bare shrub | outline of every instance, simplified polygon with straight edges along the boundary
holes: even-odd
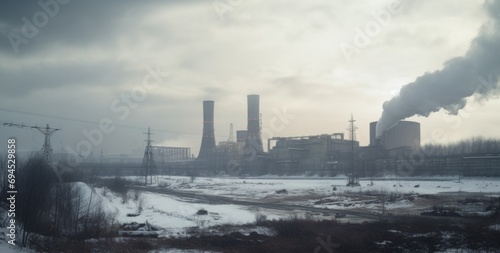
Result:
[[[57,180],[54,172],[46,162],[44,158],[39,155],[31,156],[24,164],[18,164],[17,177],[17,181],[16,185],[18,189],[17,200],[17,212],[16,216],[21,227],[22,235],[21,243],[24,247],[28,241],[31,234],[34,233],[47,234],[51,233],[50,226],[47,225],[49,220],[48,204],[51,189]]]
[[[137,190],[133,190],[133,200],[137,202],[138,201],[142,194],[141,192]]]
[[[139,214],[142,213],[144,205],[144,198],[145,200],[144,196],[140,196],[137,201],[137,206],[138,210],[137,211]]]
[[[265,224],[267,220],[267,216],[259,212],[255,216],[255,224],[258,225],[263,225]]]
[[[193,183],[197,177],[198,175],[199,174],[193,171],[189,171],[188,174],[188,175],[190,178],[190,183]]]
[[[122,203],[126,203],[128,199],[128,190],[130,183],[126,180],[120,177],[116,177],[112,179],[107,178],[105,179],[101,179],[100,182],[101,186],[108,188],[111,191],[119,195],[122,199]]]
[[[96,238],[108,236],[113,235],[114,229],[117,225],[116,219],[118,211],[111,213],[106,212],[101,201],[99,201],[94,206],[90,212],[86,214],[87,221],[83,229],[81,234],[85,238]]]

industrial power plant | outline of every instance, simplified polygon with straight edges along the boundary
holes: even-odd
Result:
[[[380,177],[389,175],[399,177],[443,175],[478,176],[500,176],[500,156],[486,152],[439,153],[421,146],[420,123],[401,120],[381,131],[377,130],[378,121],[369,123],[369,131],[370,141],[368,146],[361,146],[356,139],[355,119],[351,118],[347,136],[342,132],[325,133],[305,136],[280,136],[262,140],[260,104],[260,95],[250,94],[247,98],[247,129],[234,129],[231,123],[229,139],[216,143],[214,131],[216,101],[208,100],[202,102],[202,114],[203,118],[199,153],[195,158],[189,147],[174,147],[152,146],[149,140],[143,160],[107,157],[98,161],[83,161],[77,168],[85,173],[92,173],[98,166],[100,175],[149,175],[150,180],[144,182],[153,182],[152,175],[236,176],[240,177],[268,175],[293,175],[330,177],[342,175],[348,176],[350,184],[356,185],[360,178]],[[268,148],[264,152],[264,144]],[[58,159],[64,160],[63,156]]]

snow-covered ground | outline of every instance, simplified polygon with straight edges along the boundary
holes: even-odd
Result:
[[[275,178],[271,179],[261,178],[216,178],[198,177],[192,183],[190,177],[166,176],[159,179],[159,185],[168,189],[206,195],[226,196],[234,199],[261,202],[276,202],[320,208],[349,209],[358,208],[380,210],[380,201],[376,194],[370,195],[370,193],[395,193],[406,196],[413,196],[444,193],[450,194],[459,192],[478,193],[490,196],[500,196],[500,180],[481,178],[465,178],[458,182],[456,178],[434,178],[430,180],[401,180],[389,179],[361,180],[359,187],[347,187],[345,178],[332,178],[328,179],[312,178]],[[240,225],[254,222],[257,215],[263,214],[269,219],[285,218],[290,216],[292,212],[256,208],[247,206],[210,203],[210,199],[201,201],[145,191],[137,195],[132,189],[124,202],[123,197],[104,188],[95,188],[93,194],[89,185],[78,183],[84,195],[89,198],[92,193],[94,201],[101,201],[106,211],[110,213],[116,213],[116,219],[120,224],[133,222],[150,224],[160,229],[158,233],[160,237],[180,237],[189,236],[189,228],[195,228],[210,231],[211,227],[225,224]],[[407,197],[383,204],[387,210],[410,207],[414,203]],[[16,248],[10,247],[3,242],[0,246],[1,252],[18,252]],[[272,234],[272,231],[257,227],[260,234]],[[206,210],[208,215],[199,215],[195,214],[202,209]],[[178,252],[173,249],[158,252]]]
[[[368,193],[373,192],[377,193],[384,192],[388,194],[395,193],[403,193],[409,196],[421,194],[435,194],[449,192],[478,192],[496,196],[500,196],[500,181],[489,179],[463,179],[458,183],[455,178],[435,178],[429,181],[423,180],[373,180],[361,181],[359,187],[345,187],[345,179],[335,178],[329,180],[321,179],[301,179],[279,178],[272,179],[256,178],[245,179],[235,178],[210,178],[200,177],[191,182],[190,178],[184,177],[161,177],[158,182],[166,188],[206,195],[226,196],[237,199],[267,202],[281,201],[285,203],[322,208],[347,209],[358,208],[380,210],[380,203],[375,196],[357,200],[348,194]],[[98,187],[97,192],[104,200],[107,210],[118,213],[117,218],[119,222],[124,223],[134,222],[143,223],[147,221],[151,224],[164,229],[160,236],[185,236],[186,228],[193,227],[208,227],[225,224],[244,224],[254,222],[257,214],[264,214],[269,219],[285,218],[290,216],[292,212],[261,209],[251,207],[235,205],[225,205],[210,203],[209,198],[203,204],[191,199],[180,198],[168,195],[148,192],[142,193],[143,209],[139,216],[130,217],[126,214],[137,213],[139,201],[135,201],[130,197],[124,204],[122,198],[109,191]],[[405,197],[396,201],[384,203],[387,210],[411,207],[412,202]],[[200,208],[208,211],[208,215],[195,215]],[[278,194],[277,191],[286,190],[286,194]]]
[[[3,253],[33,253],[36,251],[28,249],[15,246],[9,244],[5,241],[4,240],[0,240],[0,252]]]
[[[186,202],[181,199],[166,195],[151,193],[143,193],[141,198],[144,198],[143,210],[138,217],[128,217],[127,213],[133,213],[137,210],[131,200],[124,205],[120,198],[110,198],[109,208],[114,208],[119,211],[117,219],[122,223],[136,222],[143,223],[147,221],[151,224],[166,229],[160,236],[183,236],[185,232],[184,228],[191,227],[205,227],[224,224],[240,224],[249,223],[255,221],[255,214],[247,210],[243,207],[234,205],[214,205]],[[196,213],[202,209],[206,210],[209,215],[197,215]]]
[[[246,179],[232,178],[196,178],[191,184],[188,177],[162,177],[159,182],[167,185],[172,188],[177,189],[200,192],[211,195],[225,195],[246,198],[260,199],[271,195],[275,195],[276,191],[283,189],[287,190],[288,195],[320,194],[321,195],[331,194],[334,186],[337,193],[351,192],[380,191],[406,193],[431,194],[450,192],[468,192],[489,193],[500,195],[500,180],[496,179],[481,178],[463,179],[458,182],[457,178],[431,178],[431,180],[423,180],[409,179],[405,180],[383,179],[374,179],[372,185],[370,180],[360,180],[361,187],[346,187],[346,178],[318,179],[304,179],[282,178],[267,179],[263,178],[250,178]]]
[[[134,222],[141,223],[147,222],[152,225],[160,229],[159,236],[168,237],[179,237],[186,236],[186,228],[196,227],[197,228],[207,228],[212,226],[225,224],[240,225],[254,222],[256,213],[243,206],[233,205],[212,205],[208,203],[195,203],[189,199],[183,199],[163,194],[144,192],[140,193],[138,200],[133,198],[134,193],[129,190],[129,196],[125,202],[121,196],[103,188],[96,188],[94,193],[97,198],[101,199],[105,209],[108,212],[117,214],[116,219],[121,224]],[[197,215],[197,212],[202,209],[207,211],[208,215]],[[140,202],[142,202],[142,212],[139,211]]]
[[[161,250],[156,250],[148,252],[150,253],[214,253],[216,252],[208,251],[193,250],[189,250],[171,249],[165,249]]]

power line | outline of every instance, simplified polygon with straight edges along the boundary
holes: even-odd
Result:
[[[35,113],[16,110],[1,108],[0,107],[0,111],[22,114],[41,117],[57,119],[76,122],[93,125],[97,125],[100,123],[93,121],[80,119],[67,117],[44,114]],[[199,136],[202,134],[198,133],[185,132],[173,130],[155,129],[151,129],[156,132],[160,132],[170,134],[179,134],[186,135]],[[143,130],[143,127],[133,126],[121,124],[117,124],[113,122],[113,125],[119,127],[135,130]],[[217,137],[221,137],[223,136],[219,136]]]
[[[35,126],[31,126],[23,124],[18,124],[14,123],[10,122],[12,123],[3,123],[4,126],[15,127],[24,128],[28,127],[32,129],[36,129],[41,133],[44,135],[45,139],[44,144],[42,148],[42,154],[47,163],[51,166],[52,166],[52,154],[53,152],[50,141],[50,137],[57,131],[61,130],[62,129],[54,128],[50,128],[48,123],[45,127],[40,127],[36,125]]]

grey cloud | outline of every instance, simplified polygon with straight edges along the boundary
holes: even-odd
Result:
[[[0,53],[15,55],[19,57],[41,50],[56,44],[69,45],[75,47],[98,45],[100,46],[107,45],[112,48],[118,37],[125,34],[133,36],[126,31],[132,31],[136,24],[136,21],[148,15],[149,12],[160,7],[175,4],[182,4],[182,1],[162,1],[158,0],[150,1],[117,0],[99,1],[93,0],[89,1],[77,0],[73,0],[68,3],[63,5],[59,4],[59,10],[55,16],[49,18],[47,25],[41,27],[35,37],[29,40],[28,45],[20,44],[20,54],[15,54],[7,35],[11,31],[19,33],[24,23],[22,18],[25,17],[32,22],[35,14],[44,11],[37,1],[2,1],[0,4],[0,23],[4,24],[0,32],[1,37],[0,42]],[[52,0],[40,0],[44,3]]]
[[[72,61],[68,62],[60,61],[56,63],[52,62],[42,62],[36,64],[25,66],[23,63],[20,67],[10,68],[0,68],[0,76],[2,76],[2,96],[23,96],[28,95],[40,89],[51,89],[64,86],[84,85],[89,87],[94,86],[115,87],[125,81],[132,76],[138,75],[136,73],[126,70],[120,65],[113,61],[91,62],[80,62]]]

